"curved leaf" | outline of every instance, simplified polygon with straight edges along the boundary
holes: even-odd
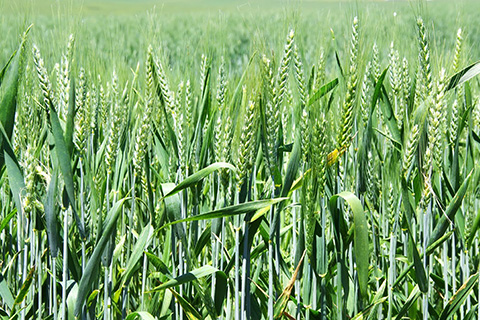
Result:
[[[445,89],[445,91],[447,91],[455,88],[460,85],[469,80],[480,73],[480,61],[478,61],[458,72],[454,75],[451,78],[448,85]]]
[[[182,200],[179,194],[174,195],[163,199],[165,206],[165,211],[169,222],[173,222],[182,219],[181,210],[181,206]],[[177,224],[174,228],[174,231],[177,237],[182,241],[185,246],[187,245],[187,236],[185,226],[181,224]],[[171,192],[175,188],[175,184],[171,183],[165,183],[161,185],[163,195]]]
[[[66,305],[67,303],[67,319],[75,319],[74,315],[74,311],[75,303],[77,299],[78,290],[78,286],[77,283],[74,283],[73,286],[68,294],[67,300]]]
[[[247,72],[254,59],[257,54],[257,51],[254,51],[250,58],[240,79],[237,84],[234,92],[230,100],[230,104],[234,104],[239,98],[242,91],[241,89],[247,75]]]
[[[214,303],[217,315],[222,315],[222,309],[224,301],[227,295],[227,277],[225,273],[223,272],[218,272],[213,275],[215,278],[215,284]]]
[[[358,277],[360,292],[363,297],[367,298],[368,273],[370,253],[370,246],[368,232],[368,226],[365,213],[359,199],[351,192],[344,191],[330,198],[330,208],[335,207],[338,197],[343,198],[350,206],[353,212],[354,242],[354,251]]]
[[[178,194],[174,196],[176,197],[169,196],[169,197],[164,196],[165,209],[167,217],[169,221],[173,221],[181,219],[181,199],[179,195]],[[173,183],[165,183],[161,185],[161,189],[163,194],[170,194],[175,188],[175,184]]]
[[[158,231],[175,224],[186,222],[196,221],[203,220],[207,220],[232,216],[245,213],[253,212],[269,207],[274,204],[289,199],[287,198],[276,198],[274,199],[260,200],[248,202],[236,205],[226,207],[197,215],[193,216],[183,219],[174,221],[164,225],[156,230]]]
[[[226,275],[223,271],[208,265],[206,265],[192,271],[179,276],[166,282],[161,285],[154,288],[147,292],[150,293],[160,291],[171,288],[177,286],[205,277],[212,275],[217,273],[226,279]]]
[[[170,279],[173,279],[173,277],[170,272],[168,268],[164,262],[159,258],[153,254],[149,252],[146,252],[146,255],[149,262],[161,273],[165,276]]]
[[[230,164],[223,162],[219,162],[211,164],[207,167],[202,169],[195,173],[191,175],[181,182],[162,198],[166,198],[175,194],[189,187],[193,186],[215,171],[223,168],[227,168],[232,170],[236,170],[234,166]]]
[[[130,313],[126,318],[126,320],[134,320],[138,318],[142,319],[143,320],[155,320],[156,318],[154,317],[149,313],[145,311],[138,311],[136,312]]]

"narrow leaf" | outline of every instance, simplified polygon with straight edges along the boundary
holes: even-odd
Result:
[[[429,241],[429,245],[430,245],[439,239],[446,231],[449,225],[455,219],[455,215],[462,203],[467,190],[468,186],[473,174],[473,169],[465,179],[457,192],[454,197],[450,202],[446,209],[444,214],[440,218],[440,220],[437,224],[431,236]],[[480,170],[477,170],[476,177],[473,181],[478,181],[478,177],[480,173]]]
[[[387,280],[384,280],[382,284],[378,289],[373,299],[371,304],[355,316],[352,320],[358,320],[365,319],[365,317],[369,314],[373,314],[378,307],[380,305],[388,299],[388,297],[385,297],[384,294],[386,288],[387,282]]]
[[[85,301],[90,292],[92,285],[95,281],[93,275],[95,274],[94,270],[100,267],[101,257],[108,241],[111,237],[113,231],[117,220],[120,215],[122,206],[126,198],[124,198],[116,202],[109,212],[106,219],[102,235],[95,248],[85,268],[85,270],[81,278],[79,285],[77,300],[75,306],[75,315],[78,316],[82,310]]]
[[[342,78],[345,79],[345,74],[344,74],[342,66],[340,60],[339,56],[337,51],[335,49],[335,55],[336,61],[340,71]]]
[[[73,177],[70,158],[64,138],[63,130],[60,123],[58,116],[53,106],[49,106],[49,112],[48,112],[51,129],[55,143],[55,149],[67,193],[68,197],[81,238],[86,240],[86,235],[84,226],[76,210],[76,206],[75,197]]]
[[[1,221],[0,226],[0,233],[4,230],[9,223],[12,218],[14,217],[17,212],[16,210],[13,210]]]
[[[427,277],[424,266],[423,267],[423,262],[420,257],[416,244],[411,233],[409,231],[410,244],[413,248],[412,249],[414,262],[413,262],[415,269],[415,274],[416,280],[421,291],[421,292],[426,293],[428,292],[429,284],[427,278]]]
[[[175,224],[186,222],[196,221],[203,220],[207,220],[232,216],[240,214],[253,212],[269,207],[274,204],[289,199],[287,198],[274,198],[276,199],[259,200],[226,207],[220,209],[197,215],[193,216],[166,224],[156,230],[158,231]]]
[[[476,235],[478,229],[480,225],[480,210],[477,210],[477,212],[474,220],[473,225],[470,231],[469,238],[468,237],[467,242],[466,246],[468,250],[471,246]],[[0,230],[1,232],[1,227]],[[475,214],[474,212],[473,214]]]
[[[98,295],[99,294],[99,290],[97,289],[95,290],[93,290],[93,291],[89,296],[86,302],[87,309],[90,308],[91,305]]]
[[[274,318],[277,319],[281,318],[284,312],[288,302],[290,298],[291,292],[293,288],[304,259],[304,258],[306,254],[306,250],[305,249],[296,268],[289,282],[285,288],[284,289],[281,295],[277,300],[275,304],[274,313]]]
[[[148,245],[151,240],[154,229],[149,222],[142,231],[138,239],[138,240],[133,249],[130,257],[127,263],[125,272],[122,275],[119,281],[120,285],[119,288],[115,294],[115,296],[119,296],[124,286],[129,280],[133,274],[135,267],[142,256],[145,249]]]
[[[415,302],[421,294],[418,285],[414,287],[414,288],[405,302],[397,315],[395,319],[398,320],[403,319],[403,316],[409,311],[411,307]]]
[[[26,278],[21,287],[20,291],[15,299],[15,305],[20,305],[25,298],[28,292],[33,281],[33,280],[35,273],[35,267],[32,267],[29,272]]]
[[[402,141],[401,135],[398,126],[398,122],[395,116],[394,111],[389,99],[384,85],[383,84],[382,89],[384,103],[380,104],[382,108],[381,109],[384,117],[383,118],[385,121],[390,132],[392,138],[392,142],[398,143]],[[396,146],[401,150],[401,144]]]
[[[12,54],[9,59],[0,72],[0,87],[2,83],[7,69],[10,64],[15,56],[17,51],[15,50]]]
[[[357,191],[359,195],[363,194],[367,189],[368,180],[367,176],[368,156],[371,146],[371,142],[373,134],[373,130],[374,110],[381,95],[381,91],[388,69],[387,67],[382,73],[377,82],[375,86],[374,94],[372,99],[369,112],[369,116],[367,125],[363,133],[363,138],[362,142],[359,147],[358,155],[359,171],[359,177],[357,187]]]
[[[317,90],[309,99],[307,105],[311,105],[320,99],[333,89],[338,85],[338,78],[335,78],[335,79],[324,85]]]
[[[4,154],[5,164],[7,169],[7,173],[9,181],[10,189],[12,193],[14,202],[18,212],[23,213],[22,197],[24,197],[25,193],[25,184],[23,175],[16,158],[8,143],[9,142],[4,141]]]
[[[200,278],[206,277],[218,272],[219,273],[223,273],[223,271],[208,265],[206,265],[199,268],[175,278],[168,281],[159,286],[156,287],[148,291],[150,293],[159,291],[163,290],[177,286],[196,280]]]
[[[173,279],[173,277],[170,272],[168,268],[162,260],[153,254],[149,252],[146,252],[146,254],[148,261],[154,265],[156,269],[168,278],[171,279]]]
[[[458,72],[452,76],[447,87],[446,86],[445,91],[447,91],[455,88],[460,85],[469,80],[480,73],[480,61],[478,61]]]
[[[415,279],[419,287],[422,292],[427,292],[428,288],[428,283],[426,273],[418,251],[417,246],[412,235],[412,229],[410,220],[411,220],[414,213],[409,200],[409,193],[406,180],[403,176],[402,181],[402,198],[403,206],[405,211],[407,228],[409,237],[410,244],[412,248],[414,262],[406,269],[409,269],[415,267]],[[407,274],[407,270],[406,272],[405,269],[403,274],[397,278],[397,283],[402,276]]]
[[[293,149],[287,165],[287,168],[280,195],[282,197],[287,197],[296,178],[298,170],[300,164],[301,152],[301,134],[300,129],[296,129],[295,138]],[[272,226],[271,224],[270,229],[270,239],[273,239],[275,232],[277,232],[279,228],[280,216],[284,206],[284,203],[281,203],[276,209],[274,214]]]
[[[202,169],[188,177],[176,186],[176,187],[163,197],[164,198],[171,196],[189,187],[193,186],[215,171],[223,168],[227,168],[235,171],[235,167],[230,164],[222,162],[218,162],[212,164],[207,167]]]
[[[76,105],[75,83],[75,79],[73,76],[70,80],[70,86],[68,111],[67,112],[65,128],[65,134],[64,136],[66,148],[70,156],[72,155],[73,151],[73,141],[74,125],[74,121],[76,110],[75,111]]]
[[[452,297],[447,304],[440,315],[439,320],[443,320],[452,319],[457,311],[461,306],[470,293],[477,281],[479,277],[479,273],[476,273],[469,278],[459,289]]]
[[[230,104],[231,103],[235,103],[237,100],[241,95],[239,94],[243,91],[241,89],[245,79],[247,75],[247,71],[249,70],[249,67],[252,63],[257,53],[257,51],[255,51],[250,58],[240,79],[231,98]]]
[[[55,258],[58,252],[58,235],[57,212],[55,203],[55,199],[57,187],[57,177],[58,175],[55,171],[53,174],[47,190],[46,201],[44,205],[46,223],[47,235],[50,248],[50,252],[51,256]]]
[[[199,320],[203,319],[203,318],[193,306],[184,298],[177,292],[172,288],[168,289],[170,290],[182,308],[185,314],[189,320]]]

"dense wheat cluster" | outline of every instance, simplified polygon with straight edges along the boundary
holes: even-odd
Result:
[[[224,13],[209,27],[200,27],[203,16],[180,14],[173,17],[149,15],[147,25],[128,17],[106,18],[87,15],[77,28],[60,17],[36,19],[32,27],[21,19],[0,15],[0,26],[8,35],[0,44],[0,319],[370,319],[480,319],[479,245],[480,203],[480,65],[474,25],[446,22],[422,7],[368,5],[364,11],[350,3],[347,15],[343,6],[334,10],[342,19],[304,13],[238,16]],[[374,18],[393,25],[375,34]]]

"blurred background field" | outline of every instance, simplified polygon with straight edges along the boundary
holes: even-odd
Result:
[[[18,36],[27,25],[34,23],[31,36],[56,62],[61,54],[52,44],[58,39],[67,39],[70,33],[75,34],[78,44],[76,52],[79,63],[94,63],[99,72],[121,65],[128,70],[144,59],[146,43],[155,43],[174,68],[189,70],[201,54],[208,53],[213,57],[224,55],[234,73],[242,69],[253,51],[279,50],[283,39],[288,30],[294,28],[298,35],[297,40],[304,49],[307,64],[314,63],[313,59],[320,49],[326,50],[326,58],[331,60],[334,46],[342,53],[348,43],[349,24],[354,14],[358,14],[361,22],[361,50],[370,51],[373,41],[385,50],[381,56],[386,59],[391,41],[400,44],[400,54],[410,58],[410,53],[415,54],[415,18],[421,14],[431,27],[432,49],[442,53],[434,58],[451,59],[456,30],[462,26],[465,30],[466,56],[470,57],[472,52],[479,52],[480,44],[479,1],[462,0],[458,1],[342,1],[322,0],[300,1],[276,1],[272,0],[250,1],[191,0],[187,1],[119,0],[84,1],[36,0],[0,0],[0,26],[4,36],[0,40],[0,63],[4,63],[17,43]],[[332,41],[332,31],[337,41]]]

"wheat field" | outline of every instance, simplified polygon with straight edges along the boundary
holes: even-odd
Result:
[[[476,1],[349,1],[261,2],[215,1],[70,1],[24,0],[12,2],[0,1],[0,146],[0,320],[15,319],[159,319],[480,319],[479,243],[480,207],[480,22]]]

